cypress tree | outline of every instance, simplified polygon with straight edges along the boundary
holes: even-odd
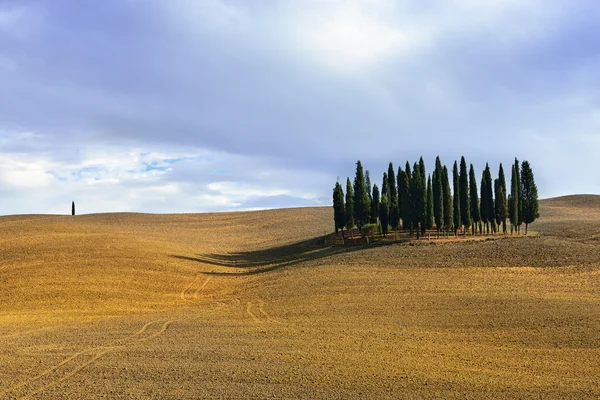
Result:
[[[443,208],[444,218],[443,225],[446,232],[452,230],[453,208],[453,201],[450,186],[448,169],[445,165],[443,168],[442,190],[443,198]]]
[[[469,190],[470,196],[470,207],[472,222],[473,230],[472,234],[474,235],[476,230],[477,225],[481,219],[480,213],[477,184],[473,164],[470,164],[469,179],[470,186]]]
[[[361,232],[363,226],[370,218],[369,207],[370,209],[370,202],[365,185],[365,178],[361,162],[358,160],[356,164],[356,171],[353,188],[354,194],[354,216],[355,222]]]
[[[345,214],[344,195],[343,190],[338,180],[334,188],[333,193],[334,222],[335,228],[336,235],[341,228],[343,236],[343,231],[345,224]]]
[[[370,222],[371,220],[371,215],[372,195],[372,190],[369,170],[365,170],[365,189],[367,193],[368,199],[367,215],[366,222]]]
[[[493,194],[493,184],[489,164],[486,163],[486,167],[482,174],[481,189],[481,219],[485,225],[487,234],[491,233],[490,232],[490,224],[493,232],[495,231],[494,227],[495,219],[494,203]]]
[[[426,183],[427,181],[426,176],[426,172],[424,162],[421,156],[419,162],[418,168],[419,166],[420,177],[419,182],[420,180],[420,197],[419,201],[421,205],[420,211],[421,233],[424,234],[426,229],[427,223],[427,190]]]
[[[398,191],[396,185],[396,178],[395,173],[392,162],[389,163],[388,172],[388,176],[389,198],[390,206],[393,204],[398,204]]]
[[[465,158],[461,157],[460,169],[459,184],[460,188],[459,192],[461,221],[463,226],[463,233],[466,237],[466,233],[471,224],[471,213],[470,204],[469,187],[468,176]]]
[[[523,200],[524,202],[523,196],[521,178],[520,167],[517,158],[515,158],[515,167],[517,184],[517,196],[518,200],[517,207],[517,229],[520,234],[520,228],[523,222]],[[514,201],[514,196],[513,199]]]
[[[400,221],[400,217],[398,205],[396,204],[390,204],[389,219],[389,223],[393,230],[397,230],[399,226]]]
[[[508,216],[508,212],[509,208],[507,202],[507,188],[505,176],[502,164],[501,162],[499,168],[499,173],[498,177],[499,183],[502,189],[499,193],[503,196],[499,199],[497,194],[496,196],[496,208],[497,218],[498,224],[502,223],[503,234],[506,234],[507,232],[506,220]]]
[[[389,219],[389,203],[388,196],[386,195],[382,195],[380,206],[379,218],[380,220],[382,232],[385,235],[383,236],[387,235],[388,231]]]
[[[437,156],[436,159],[432,182],[433,198],[434,217],[437,233],[439,238],[443,223],[444,223],[443,179],[443,168],[439,156]]]
[[[419,225],[422,219],[421,214],[425,206],[422,201],[421,187],[423,186],[421,179],[420,169],[416,161],[413,166],[411,182],[412,216],[412,226],[416,232],[417,240],[420,236],[420,232]]]
[[[414,191],[412,181],[412,175],[411,166],[408,160],[405,165],[406,183],[408,194],[408,203],[406,204],[406,208],[407,212],[406,221],[404,221],[405,229],[407,226],[410,232],[410,236],[413,236],[414,230],[415,211],[414,204]]]
[[[72,216],[75,216],[75,204],[73,200],[72,202],[72,206],[71,210]]]
[[[346,190],[345,209],[345,219],[346,227],[352,234],[352,230],[354,226],[354,199],[353,190],[351,182],[349,178],[347,178]]]
[[[509,217],[511,224],[511,234],[517,230],[519,210],[519,188],[518,190],[519,181],[517,177],[517,171],[514,164],[512,167],[511,186],[511,192],[509,198]]]
[[[522,176],[521,182],[522,186],[522,197],[523,221],[526,227],[525,234],[526,236],[528,232],[528,225],[536,220],[539,216],[538,193],[536,184],[535,184],[533,172],[528,161],[523,161],[521,170]]]
[[[460,187],[459,181],[459,174],[458,165],[456,160],[453,167],[453,215],[454,233],[457,237],[457,232],[462,224],[461,215]]]
[[[498,227],[502,226],[503,234],[506,234],[506,224],[507,204],[505,190],[502,185],[502,181],[499,178],[494,181],[495,201],[495,216]]]
[[[371,207],[371,222],[373,223],[377,223],[379,212],[380,194],[378,186],[375,183],[373,186],[372,202]]]
[[[403,229],[406,231],[409,227],[410,203],[410,197],[409,192],[408,181],[405,170],[399,169],[399,172],[397,178],[398,179],[399,203],[400,216],[402,221]]]
[[[427,184],[426,213],[426,220],[425,227],[429,230],[433,229],[435,217],[434,214],[434,196],[432,186],[432,182],[431,175],[429,175],[427,180]]]

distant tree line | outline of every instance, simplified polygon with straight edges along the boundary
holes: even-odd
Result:
[[[380,190],[376,183],[372,185],[369,171],[364,171],[360,159],[356,164],[356,171],[353,183],[347,177],[345,193],[338,179],[333,191],[333,200],[335,231],[351,230],[356,226],[362,234],[365,228],[371,229],[374,223],[385,236],[390,228],[396,231],[400,229],[417,238],[434,229],[438,236],[452,233],[457,237],[460,230],[465,237],[468,232],[472,234],[508,233],[507,218],[510,222],[510,234],[519,233],[524,222],[526,235],[529,225],[539,217],[538,196],[532,168],[527,160],[520,163],[516,158],[512,168],[510,193],[507,186],[503,165],[499,164],[498,177],[493,179],[487,162],[480,181],[479,190],[474,168],[471,163],[468,172],[465,158],[461,156],[460,165],[455,160],[452,171],[452,191],[451,189],[449,171],[437,156],[433,174],[426,174],[423,158],[411,166],[407,160],[404,170],[400,166],[396,173],[391,161],[383,177]]]

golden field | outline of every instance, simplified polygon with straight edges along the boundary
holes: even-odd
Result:
[[[571,196],[540,201],[541,219],[529,227],[535,233],[527,237],[490,236],[488,240],[426,241],[367,247],[323,247],[320,240],[333,226],[331,207],[214,214],[147,215],[143,214],[107,214],[72,216],[33,215],[0,217],[0,399],[83,399],[304,398],[600,398],[600,196]]]

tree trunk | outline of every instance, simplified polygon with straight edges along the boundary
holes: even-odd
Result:
[[[528,223],[526,223],[525,235],[529,234],[528,233]]]

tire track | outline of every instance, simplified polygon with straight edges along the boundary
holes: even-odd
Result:
[[[12,386],[6,390],[0,393],[0,398],[4,398],[8,394],[25,389],[46,376],[50,376],[55,373],[60,373],[60,369],[66,369],[76,362],[74,361],[87,355],[93,355],[92,358],[77,366],[72,370],[68,371],[64,376],[51,380],[47,384],[43,385],[32,392],[14,397],[21,399],[28,399],[32,396],[57,385],[73,376],[88,366],[96,362],[99,358],[112,351],[126,348],[137,342],[143,342],[159,336],[165,333],[170,325],[177,320],[171,320],[164,322],[160,329],[156,332],[148,336],[139,338],[140,336],[147,332],[150,327],[161,320],[149,321],[137,331],[123,338],[114,340],[111,345],[105,346],[97,346],[88,348],[74,353],[57,364],[43,371],[32,378]]]
[[[5,339],[12,338],[29,335],[30,334],[34,334],[38,332],[49,331],[57,329],[57,327],[43,327],[45,328],[40,328],[9,334],[4,335],[0,336],[0,339]]]
[[[195,298],[193,299],[198,299],[199,294],[200,294],[211,280],[212,280],[213,276],[208,276],[207,278],[199,288],[195,291],[193,297]]]
[[[283,324],[284,323],[272,317],[264,308],[266,304],[264,301],[259,299],[258,302],[258,308],[260,313],[270,322],[271,322],[279,324]]]
[[[187,299],[186,300],[185,295],[186,293],[198,279],[200,275],[198,274],[181,292],[180,295],[181,300],[186,301],[191,301]]]
[[[247,302],[246,313],[252,318],[254,322],[259,323],[263,322],[252,312],[252,302]]]

